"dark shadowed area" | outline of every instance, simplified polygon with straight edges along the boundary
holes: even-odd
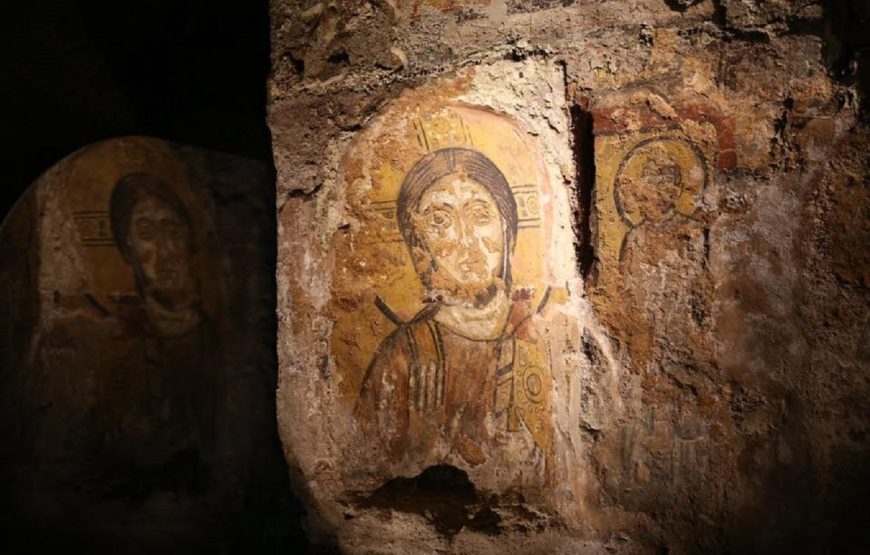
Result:
[[[39,233],[34,194],[18,201],[38,176],[75,151],[102,140],[120,136],[145,135],[240,158],[181,153],[200,195],[211,199],[213,225],[253,230],[244,220],[252,217],[263,224],[247,234],[232,234],[230,229],[218,229],[209,236],[224,237],[219,258],[224,266],[245,263],[247,276],[223,275],[220,287],[243,304],[246,317],[257,321],[235,322],[214,317],[208,325],[226,328],[205,335],[230,334],[250,346],[237,348],[228,365],[245,369],[246,392],[230,391],[226,414],[240,414],[247,420],[234,422],[237,430],[255,425],[254,451],[235,488],[219,500],[205,495],[219,479],[205,465],[198,449],[182,448],[159,462],[119,463],[105,459],[78,480],[77,495],[100,500],[101,508],[55,518],[73,499],[48,496],[27,500],[30,511],[25,515],[11,492],[29,491],[32,485],[13,484],[11,470],[29,462],[25,453],[39,452],[29,439],[21,443],[14,434],[37,426],[37,419],[20,414],[1,428],[17,439],[3,449],[3,545],[40,552],[86,549],[94,553],[179,550],[188,553],[283,553],[307,550],[307,541],[300,523],[305,510],[291,493],[273,416],[276,374],[274,313],[274,224],[271,207],[274,190],[270,135],[265,123],[265,90],[269,64],[268,2],[134,0],[128,3],[99,0],[50,0],[46,2],[4,4],[0,24],[4,45],[0,58],[3,151],[0,155],[0,181],[3,185],[2,219],[18,204],[0,246],[0,272],[14,302],[8,304],[2,355],[4,388],[17,381],[29,367],[22,349],[38,323],[37,279],[40,263],[34,249]],[[207,508],[223,520],[215,528],[213,519],[165,514],[171,534],[141,524],[136,536],[156,543],[132,544],[132,536],[125,539],[125,514],[141,516],[148,506],[177,506],[187,500],[224,506]],[[48,343],[78,341],[81,353],[100,353],[99,339],[85,337],[94,319],[88,316],[82,325],[53,326]],[[187,371],[191,354],[180,352],[167,368]],[[145,359],[128,359],[127,374],[140,373]],[[183,530],[213,527],[192,544],[182,538],[197,537]],[[253,358],[243,354],[251,345],[259,345]],[[51,351],[46,356],[55,367],[61,362]],[[91,447],[80,445],[78,450],[62,449],[80,455]],[[106,516],[101,527],[94,522],[102,510]],[[39,410],[45,415],[59,407],[46,405]],[[74,442],[80,433],[73,430],[65,443]],[[100,306],[83,306],[99,317]],[[244,442],[244,438],[223,438],[224,443]],[[62,295],[55,295],[61,305],[72,301]],[[125,401],[118,396],[115,405],[125,410]],[[59,440],[50,449],[60,453]],[[111,318],[100,325],[116,326]],[[4,400],[16,392],[4,391]],[[77,357],[83,366],[88,356]]]

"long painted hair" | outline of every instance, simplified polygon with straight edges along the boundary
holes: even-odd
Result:
[[[195,243],[193,239],[193,229],[188,212],[183,203],[164,180],[156,175],[145,173],[131,173],[120,178],[113,189],[110,201],[110,222],[114,238],[118,248],[127,261],[131,261],[132,255],[129,242],[132,212],[137,202],[147,197],[154,197],[169,206],[179,217],[191,233],[191,251],[195,250]]]
[[[500,278],[510,287],[511,281],[509,256],[515,246],[518,227],[518,217],[516,201],[504,175],[490,159],[478,151],[465,148],[446,148],[431,152],[418,161],[405,177],[401,186],[397,202],[397,219],[400,232],[412,255],[415,247],[421,246],[421,242],[413,223],[413,216],[419,208],[419,203],[428,189],[444,177],[459,172],[484,187],[494,200],[501,218],[504,241],[504,248]]]

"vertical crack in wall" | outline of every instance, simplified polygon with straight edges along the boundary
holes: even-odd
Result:
[[[595,255],[593,237],[593,197],[595,177],[593,119],[591,112],[585,110],[579,106],[575,105],[570,108],[573,150],[576,175],[576,185],[574,203],[574,227],[576,235],[575,246],[578,268],[584,281],[595,281],[594,269]]]

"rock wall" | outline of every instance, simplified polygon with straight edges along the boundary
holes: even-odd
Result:
[[[841,30],[844,16],[867,23],[868,11],[859,3],[645,0],[635,2],[272,0],[273,69],[269,87],[269,117],[277,172],[279,365],[278,422],[295,487],[309,507],[309,530],[316,540],[352,552],[591,552],[645,553],[858,551],[868,546],[865,469],[870,391],[867,345],[868,132],[861,107],[864,55]]]

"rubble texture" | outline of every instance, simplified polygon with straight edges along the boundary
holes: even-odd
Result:
[[[279,361],[278,424],[295,488],[307,503],[311,538],[349,553],[539,553],[860,552],[869,548],[866,469],[870,458],[870,372],[867,347],[868,131],[863,110],[866,47],[855,36],[870,14],[863,3],[732,0],[600,2],[596,1],[272,0],[273,70],[269,85],[269,117],[277,172]],[[521,229],[510,262],[528,282],[507,290],[535,305],[545,289],[554,314],[535,313],[533,343],[548,356],[541,435],[526,406],[518,406],[520,427],[534,440],[499,450],[452,434],[453,451],[406,443],[392,453],[375,438],[395,421],[374,419],[355,408],[368,394],[365,366],[391,348],[388,334],[437,319],[418,312],[420,298],[434,290],[412,240],[401,237],[391,214],[382,237],[372,237],[378,201],[394,210],[400,182],[434,145],[414,142],[415,117],[449,149],[471,144],[501,167],[516,199],[522,188],[497,152],[521,135],[536,166],[542,237],[533,247],[522,243],[532,232]],[[493,122],[469,125],[465,138],[436,124],[446,111],[486,111]],[[517,479],[502,470],[527,465],[535,448],[544,454],[543,479],[534,480],[533,464]],[[449,307],[450,288],[432,304]],[[535,258],[540,273],[516,266]],[[392,406],[391,388],[374,407]],[[391,281],[377,281],[398,267]]]

